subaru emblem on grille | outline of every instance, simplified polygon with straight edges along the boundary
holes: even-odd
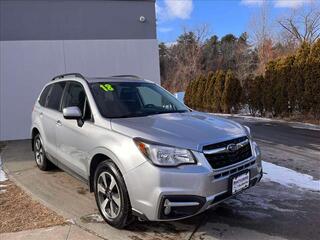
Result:
[[[232,144],[234,143],[230,144],[227,146],[227,150],[230,152],[234,152],[238,150],[238,148],[237,144]]]

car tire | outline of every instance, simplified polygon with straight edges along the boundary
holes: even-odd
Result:
[[[96,202],[101,215],[108,224],[116,228],[121,229],[128,225],[131,221],[133,219],[131,211],[131,206],[129,197],[125,183],[123,178],[118,168],[111,160],[106,160],[101,162],[96,169],[94,176],[94,190]]]
[[[46,156],[45,150],[43,144],[42,138],[41,138],[40,134],[37,134],[34,138],[33,142],[34,146],[34,151],[35,161],[39,169],[43,171],[46,171],[51,169],[53,165]]]

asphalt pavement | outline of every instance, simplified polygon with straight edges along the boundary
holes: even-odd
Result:
[[[264,159],[269,162],[275,163],[278,165],[286,167],[312,176],[316,179],[320,179],[320,127],[315,127],[311,125],[298,123],[288,123],[281,121],[271,121],[267,119],[257,119],[242,117],[226,117],[228,118],[250,127],[254,138],[261,147]]]
[[[35,198],[73,222],[77,226],[86,231],[94,234],[102,239],[123,240],[128,239],[133,240],[158,239],[174,240],[183,239],[247,239],[318,239],[320,235],[320,192],[301,188],[294,186],[285,186],[277,182],[263,180],[256,186],[204,213],[184,221],[170,222],[137,222],[125,230],[117,230],[104,223],[98,214],[93,195],[88,190],[87,186],[58,169],[48,172],[42,172],[36,168],[30,148],[30,140],[9,142],[4,150],[2,157],[5,169],[9,173],[9,177]],[[232,118],[251,127],[253,135],[261,147],[264,160],[311,176],[316,180],[320,178],[320,131],[305,128],[301,125],[297,125],[280,122],[246,119],[248,118]]]

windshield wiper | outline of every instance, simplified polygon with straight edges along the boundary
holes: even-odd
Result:
[[[173,110],[169,111],[163,111],[159,112],[159,114],[166,113],[181,113],[188,112],[188,110]]]
[[[164,114],[171,113],[179,113],[190,112],[187,110],[172,110],[168,111],[161,111],[151,112],[147,114],[149,115]]]
[[[141,117],[150,115],[147,113],[144,113],[142,114],[128,115],[122,115],[114,117],[111,118],[128,118]]]
[[[153,112],[143,113],[132,115],[122,115],[114,117],[111,118],[127,118],[142,117],[147,116],[160,114],[173,113],[179,113],[190,112],[187,110],[172,110],[170,111],[157,111]]]

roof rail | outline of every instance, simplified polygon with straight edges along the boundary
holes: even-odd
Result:
[[[136,75],[114,75],[110,77],[122,78],[120,77],[125,78],[133,78],[140,79],[142,78]]]
[[[73,76],[84,79],[86,78],[81,74],[79,73],[67,73],[65,74],[59,75],[54,77],[51,81],[55,81],[54,80],[65,78],[63,77]]]

